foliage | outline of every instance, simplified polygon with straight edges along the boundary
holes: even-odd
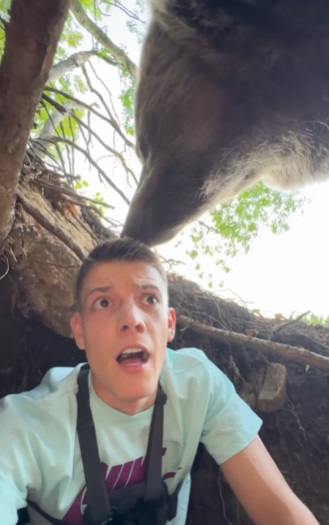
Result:
[[[192,229],[191,236],[193,243],[192,247],[188,249],[186,253],[195,263],[194,269],[200,279],[204,279],[206,265],[201,263],[211,257],[212,265],[220,268],[222,273],[230,271],[229,260],[242,252],[247,253],[250,249],[253,241],[265,228],[273,234],[279,234],[289,230],[289,215],[302,211],[306,199],[296,194],[283,193],[266,187],[263,183],[259,182],[248,190],[231,201],[224,203],[212,211],[208,220],[197,223]],[[212,279],[207,286],[213,287]]]
[[[134,137],[134,123],[133,104],[132,104],[136,83],[134,79],[126,75],[122,77],[123,87],[122,91],[119,98],[122,104],[123,126],[127,134]]]
[[[310,325],[315,326],[320,325],[318,326],[322,326],[325,328],[329,329],[329,316],[325,317],[321,316],[316,316],[315,314],[311,313],[305,317],[304,316],[303,321]]]
[[[68,57],[71,52],[76,49],[83,44],[83,33],[81,29],[75,21],[72,15],[69,13],[66,21],[64,31],[62,32],[61,39],[57,48],[55,60],[55,63]]]
[[[291,214],[295,213],[303,207],[305,199],[293,194],[285,193],[271,189],[260,182],[248,190],[240,195],[229,203],[225,203],[210,213],[213,225],[218,232],[225,241],[225,255],[232,257],[236,255],[239,249],[243,249],[245,253],[248,252],[252,241],[258,234],[261,226],[266,225],[274,235],[282,233],[288,229],[288,219]]]
[[[0,57],[1,59],[3,53],[5,41],[5,25],[9,20],[9,12],[10,4],[11,4],[10,0],[0,0]]]

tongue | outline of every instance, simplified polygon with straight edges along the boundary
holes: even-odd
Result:
[[[133,364],[142,362],[146,362],[145,361],[143,357],[143,352],[137,352],[133,353],[124,355],[120,355],[118,360],[120,364],[129,363],[129,364]]]

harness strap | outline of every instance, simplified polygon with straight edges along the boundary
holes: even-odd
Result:
[[[88,499],[90,503],[90,514],[93,524],[101,523],[111,516],[111,509],[104,480],[101,474],[100,463],[101,465],[97,444],[96,434],[89,402],[89,387],[88,383],[89,371],[89,366],[86,364],[81,367],[78,375],[77,410],[77,429],[88,494]]]
[[[40,508],[36,503],[30,500],[26,500],[30,507],[31,507],[39,513],[40,515],[51,523],[51,525],[67,525],[61,519],[57,519],[51,516]]]
[[[161,505],[157,510],[157,523],[164,524],[168,521],[170,521],[176,516],[177,512],[178,495],[182,485],[183,481],[177,485],[175,490],[167,499],[166,503]],[[163,485],[166,482],[162,481]]]
[[[164,412],[163,408],[165,403],[166,403],[167,397],[159,385],[153,410],[146,455],[145,462],[146,487],[145,490],[144,501],[153,501],[157,499],[161,493],[162,485],[162,479],[161,475],[162,467],[162,453],[163,431],[163,426]]]

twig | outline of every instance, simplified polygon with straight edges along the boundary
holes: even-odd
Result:
[[[1,275],[0,276],[0,281],[4,279],[7,275],[9,273],[10,267],[9,261],[7,257],[3,254],[1,257],[1,259],[5,260],[6,264],[6,268],[3,274]]]
[[[134,149],[134,144],[127,138],[118,125],[114,119],[110,119],[106,117],[101,113],[96,110],[90,105],[62,91],[52,87],[46,86],[43,90],[58,94],[74,102],[83,107],[92,113],[96,116],[103,120],[113,127],[121,137],[127,146]],[[43,93],[42,98],[47,98]],[[48,99],[49,102],[49,96]]]
[[[126,173],[131,175],[136,185],[138,184],[137,178],[132,170],[128,167],[124,158],[122,154],[113,148],[107,145],[96,132],[85,123],[81,119],[75,115],[73,110],[70,114],[71,117],[74,118],[81,128],[87,129],[90,135],[90,136],[94,136],[103,147],[119,160]]]
[[[99,173],[104,179],[121,197],[125,203],[129,205],[129,201],[125,195],[109,178],[105,172],[97,163],[97,162],[92,159],[88,152],[87,152],[82,148],[76,144],[72,141],[63,137],[54,137],[50,142],[55,144],[61,142],[67,144],[76,149],[86,157],[92,166],[96,168]]]
[[[310,313],[310,311],[307,311],[303,313],[296,318],[292,319],[288,319],[290,320],[284,322],[274,329],[272,333],[276,333],[280,331],[281,329],[295,324],[299,321],[304,317]]]
[[[46,181],[42,179],[35,179],[33,183],[42,187],[50,189],[56,191],[56,192],[70,197],[69,201],[73,203],[73,199],[75,199],[74,203],[80,206],[84,206],[86,201],[92,204],[104,206],[105,208],[114,209],[114,206],[104,202],[100,202],[96,200],[77,193],[74,189],[64,186],[59,186]]]

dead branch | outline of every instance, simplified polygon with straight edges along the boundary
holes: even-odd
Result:
[[[84,252],[81,250],[80,246],[59,227],[53,222],[46,218],[43,213],[29,202],[19,188],[17,190],[17,197],[25,211],[31,215],[36,221],[50,233],[56,237],[64,243],[67,247],[71,249],[80,260],[83,260],[85,256]]]
[[[6,268],[4,272],[0,275],[0,281],[4,279],[8,274],[10,269],[10,266],[8,258],[3,254],[0,258],[0,260],[4,260],[6,264]]]
[[[33,183],[42,188],[47,188],[68,197],[70,202],[79,206],[84,206],[88,203],[95,205],[99,205],[98,201],[78,193],[73,189],[69,187],[65,186],[59,186],[50,182],[48,182],[43,179],[36,179]],[[110,209],[114,209],[114,206],[110,205],[105,202],[101,202],[101,206]]]
[[[70,146],[75,149],[81,153],[87,158],[90,163],[99,173],[102,178],[118,193],[125,203],[129,205],[129,201],[126,196],[111,180],[107,175],[103,169],[99,166],[97,162],[93,160],[89,153],[85,151],[82,147],[78,146],[74,141],[67,139],[63,137],[54,137],[50,142],[55,144],[61,142]]]
[[[301,320],[307,315],[311,312],[310,311],[306,311],[298,316],[296,318],[285,321],[273,330],[273,332],[277,333],[288,326],[291,326],[298,323]]]
[[[46,86],[44,90],[58,94],[69,100],[76,102],[77,106],[80,106],[86,109],[104,121],[111,125],[120,136],[123,140],[126,145],[130,148],[134,148],[134,144],[126,137],[114,119],[109,119],[101,113],[94,109],[94,107],[62,91],[52,87]],[[42,97],[49,102],[52,100],[43,93]]]
[[[126,138],[121,129],[119,123],[113,116],[109,108],[100,92],[94,88],[92,84],[86,69],[83,65],[81,68],[83,73],[90,92],[94,93],[98,97],[110,118],[111,124],[114,129],[124,141],[126,144]],[[136,177],[132,170],[129,169],[122,155],[114,148],[109,148],[108,146],[104,146],[104,141],[102,146],[107,149],[111,149],[114,154],[118,157],[121,163],[127,174],[130,174],[132,177],[136,186],[138,182]],[[97,136],[98,140],[100,141],[99,137]]]
[[[34,113],[39,100],[51,66],[59,38],[65,21],[69,6],[69,0],[31,0],[27,2],[23,0],[13,0],[11,8],[11,18],[6,31],[6,43],[2,63],[0,69],[0,113],[1,117],[0,144],[0,247],[4,242],[11,228],[14,217],[14,210],[16,191]]]
[[[329,370],[329,358],[315,353],[303,348],[280,343],[276,343],[271,341],[234,332],[220,329],[204,324],[182,315],[177,317],[177,322],[182,328],[187,328],[221,343],[240,345],[251,350],[255,350],[267,353],[273,353],[283,358],[306,364],[324,370]]]
[[[135,174],[128,166],[122,154],[115,149],[108,146],[94,130],[90,126],[86,124],[77,116],[73,110],[80,105],[76,102],[69,100],[62,105],[52,99],[43,93],[43,98],[57,110],[49,116],[38,138],[33,141],[38,155],[42,158],[47,155],[47,151],[55,139],[55,135],[51,131],[55,132],[55,128],[59,125],[62,119],[68,114],[79,124],[80,130],[86,129],[90,136],[94,136],[104,149],[110,152],[113,156],[117,158],[122,165],[126,173],[131,175],[136,185],[137,185],[137,180]],[[126,139],[121,131],[118,123],[110,115],[112,120],[111,124],[124,140]],[[38,150],[39,144],[42,152],[41,155]],[[65,138],[64,133],[61,135]]]
[[[109,151],[112,155],[118,159],[127,174],[130,174],[137,186],[138,182],[134,173],[128,166],[125,160],[123,155],[118,151],[111,147],[107,145],[95,131],[89,126],[83,122],[80,118],[75,115],[74,111],[71,111],[70,114],[72,118],[76,120],[79,125],[80,126],[88,131],[91,136],[95,137],[98,142],[102,145],[105,150]]]
[[[137,14],[129,9],[120,2],[112,0],[111,1],[111,3],[112,5],[120,10],[132,19],[139,22],[144,25],[146,24]],[[107,0],[107,3],[110,3],[109,0]]]

